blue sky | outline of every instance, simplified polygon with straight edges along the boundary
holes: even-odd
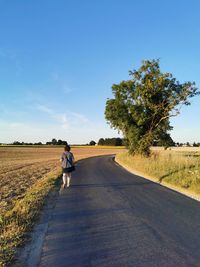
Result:
[[[66,140],[70,143],[86,143],[92,140],[98,141],[99,137],[111,137],[118,136],[118,132],[110,129],[104,118],[104,112],[106,99],[112,97],[111,90],[112,84],[129,78],[128,71],[138,68],[144,59],[159,59],[162,72],[171,72],[180,82],[195,81],[197,86],[200,87],[200,18],[199,14],[200,2],[196,0],[187,1],[171,0],[166,1],[150,0],[42,0],[28,0],[0,0],[0,142],[10,143],[16,140],[20,141],[35,142],[40,141],[45,142],[54,138]],[[192,99],[192,106],[184,107],[180,115],[170,122],[175,127],[171,134],[175,141],[184,142],[200,141],[200,126],[199,122],[200,110],[200,96]]]

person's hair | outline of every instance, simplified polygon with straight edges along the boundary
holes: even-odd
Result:
[[[64,151],[68,151],[69,152],[71,148],[69,147],[71,146],[67,145],[64,147]]]

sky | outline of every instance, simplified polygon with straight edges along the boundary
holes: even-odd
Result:
[[[196,0],[171,0],[165,1],[153,0],[35,0],[0,0],[0,143],[10,143],[15,141],[34,142],[47,142],[53,138],[66,140],[71,144],[83,144],[101,138],[120,136],[118,132],[110,128],[105,119],[104,114],[106,100],[112,97],[111,85],[130,79],[129,71],[139,68],[143,60],[160,59],[161,71],[172,73],[181,83],[187,81],[195,81],[197,86],[200,87],[200,20],[199,12],[200,8],[200,1]],[[200,96],[191,99],[191,105],[182,108],[180,116],[171,119],[171,124],[174,128],[170,133],[175,142],[200,142]]]

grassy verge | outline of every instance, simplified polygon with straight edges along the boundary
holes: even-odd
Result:
[[[15,254],[15,250],[17,246],[21,245],[24,241],[26,236],[26,232],[31,229],[33,225],[35,220],[39,214],[41,208],[44,202],[45,198],[49,192],[55,185],[57,180],[61,173],[60,174],[60,168],[49,173],[45,176],[37,181],[32,187],[28,189],[24,197],[16,201],[14,206],[11,210],[7,211],[4,215],[0,217],[0,266],[7,266],[7,264],[13,260]]]
[[[116,157],[116,161],[121,165],[130,170],[138,174],[154,181],[160,183],[194,198],[200,199],[200,153],[197,151],[189,151],[185,152],[179,151],[153,151],[151,157],[147,158],[142,157],[138,156],[130,156],[127,152],[118,154]]]

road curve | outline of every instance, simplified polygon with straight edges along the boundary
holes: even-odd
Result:
[[[78,163],[77,169],[73,176],[72,186],[68,189],[64,190],[56,200],[56,204],[49,222],[48,229],[44,240],[39,267],[90,266],[110,266],[157,267],[200,266],[200,203],[171,190],[147,180],[129,173],[115,163],[112,156],[104,156],[83,160]]]

